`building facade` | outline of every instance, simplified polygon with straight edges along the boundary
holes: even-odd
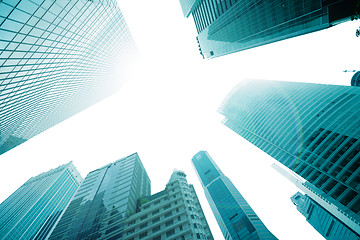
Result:
[[[175,240],[202,239],[213,240],[213,238],[193,186],[187,183],[185,172],[175,170],[164,190],[155,194],[139,199],[137,212],[128,218],[125,223],[126,226],[124,240],[137,240],[141,239],[154,240]]]
[[[179,0],[185,17],[192,15],[196,28],[198,34],[197,39],[200,49],[200,53],[206,58],[212,58],[247,49],[278,41],[327,28],[347,19],[353,14],[354,7],[354,1],[344,0],[336,0],[332,1],[320,0],[304,0],[300,1],[278,0],[269,1],[257,0],[228,0],[224,1],[214,0]]]
[[[325,237],[329,237],[329,239],[341,239],[340,237],[342,233],[350,239],[359,239],[355,233],[360,233],[360,224],[344,212],[340,210],[337,206],[330,202],[316,191],[316,187],[312,184],[299,178],[297,174],[287,171],[276,164],[272,164],[272,167],[294,184],[305,194],[297,193],[291,197],[292,202],[296,205],[298,210],[306,217],[308,222],[321,234]],[[311,212],[314,207],[311,205],[316,205],[318,212],[314,213],[317,216],[313,216]],[[332,220],[337,225],[331,224]],[[326,221],[322,221],[323,219],[327,219]]]
[[[297,209],[301,214],[305,216],[307,221],[327,240],[360,240],[360,235],[354,232],[325,209],[320,206],[317,202],[312,199],[307,195],[304,195],[298,192],[291,197],[292,202],[296,205]]]
[[[26,182],[4,201],[0,205],[0,239],[46,239],[72,198],[83,179],[71,162],[31,178]]]
[[[248,80],[241,83],[231,91],[222,104],[219,111],[225,117],[222,123],[237,133],[294,172],[306,180],[312,185],[311,190],[335,206],[356,224],[360,226],[360,123],[358,119],[360,112],[360,104],[357,100],[360,95],[360,91],[357,87],[328,85],[305,83],[285,82],[254,80]]]
[[[75,0],[63,1],[46,0],[42,1],[20,0],[5,0],[0,2],[0,117],[1,121],[0,130],[0,154],[6,152],[45,130],[112,94],[121,86],[124,81],[128,67],[135,48],[134,42],[120,10],[117,5],[116,0],[103,0],[79,1]]]
[[[207,199],[222,232],[226,240],[267,239],[277,239],[265,226],[243,197],[232,183],[221,171],[214,161],[206,151],[201,151],[193,157],[192,162],[202,185]]]
[[[58,224],[52,233],[49,239],[77,239],[81,240],[88,239],[122,239],[123,235],[124,223],[128,216],[136,211],[137,204],[137,200],[144,196],[150,195],[150,180],[145,170],[137,153],[135,153],[89,173],[73,198]]]

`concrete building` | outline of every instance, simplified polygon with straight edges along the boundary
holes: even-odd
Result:
[[[124,82],[135,47],[134,42],[116,0],[62,1],[46,0],[42,1],[22,0],[12,0],[10,1],[0,1],[0,117],[1,121],[0,130],[0,154],[6,152],[40,133],[116,92]]]
[[[206,151],[200,151],[193,157],[192,162],[201,183],[210,206],[222,232],[226,240],[261,240],[265,239],[269,240],[273,240],[277,239],[266,227],[244,198],[232,183],[221,171],[214,161]]]
[[[31,178],[20,187],[16,191],[0,204],[0,239],[6,240],[11,239],[47,239],[49,235],[77,190],[83,179],[82,178],[71,162]]]
[[[164,190],[155,194],[139,199],[138,204],[137,212],[130,216],[125,223],[124,240],[137,240],[141,239],[154,240],[178,240],[201,239],[214,240],[209,228],[193,186],[187,183],[185,173],[181,171],[175,170]]]
[[[323,0],[307,0],[297,1],[275,0],[270,1],[254,0],[228,0],[224,1],[214,0],[179,0],[185,17],[192,15],[196,28],[198,34],[197,39],[199,46],[200,53],[205,58],[212,58],[282,40],[327,28],[344,21],[348,20],[353,13],[355,8],[354,1],[348,0],[335,0],[331,1]]]
[[[360,222],[360,123],[359,119],[360,111],[360,104],[357,100],[360,96],[360,89],[355,87],[289,82],[254,80],[248,80],[241,83],[231,91],[222,104],[219,111],[225,117],[222,123],[262,150],[307,181],[306,185],[312,191],[342,212],[358,226]]]

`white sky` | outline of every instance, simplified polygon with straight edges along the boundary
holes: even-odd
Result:
[[[174,168],[184,170],[188,176],[188,182],[194,185],[215,239],[224,239],[210,209],[191,163],[191,157],[200,150],[207,150],[221,169],[232,181],[272,233],[282,240],[323,239],[307,222],[292,203],[290,197],[299,190],[269,166],[275,161],[270,157],[221,124],[222,117],[216,110],[228,92],[241,80],[247,78],[324,83],[349,85],[352,73],[342,73],[346,69],[359,69],[358,60],[360,38],[355,38],[355,31],[360,22],[350,22],[322,31],[210,60],[203,60],[197,49],[195,26],[193,20],[184,18],[178,0],[137,1],[131,0],[119,0],[120,6],[136,42],[142,61],[134,67],[132,76],[118,93],[33,138],[15,149],[0,156],[1,165],[0,174],[0,203],[31,177],[72,160],[83,177],[90,171],[133,153],[138,152],[152,182],[152,194],[163,190]]]

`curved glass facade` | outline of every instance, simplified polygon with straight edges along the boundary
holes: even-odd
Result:
[[[43,131],[49,128],[110,95],[120,88],[125,78],[127,70],[127,65],[135,48],[133,40],[122,14],[115,0],[93,0],[89,1],[67,0],[45,0],[41,1],[21,0],[2,0],[0,4],[0,117],[1,121],[0,130],[0,154],[4,153]],[[115,71],[125,75],[111,76]]]
[[[0,205],[0,239],[46,239],[73,196],[81,183],[82,179],[72,163],[70,163],[31,178],[18,189],[2,203]]]
[[[243,197],[232,183],[220,170],[213,160],[206,151],[201,151],[193,157],[192,162],[203,187],[208,201],[223,234],[226,240],[248,240],[277,239],[265,226]]]
[[[337,206],[342,211],[360,225],[360,122],[358,117],[360,113],[360,89],[356,87],[287,82],[250,80],[243,82],[232,91],[224,101],[219,110],[221,114],[225,116],[223,123],[228,127],[292,170],[311,183],[316,187],[315,191]]]

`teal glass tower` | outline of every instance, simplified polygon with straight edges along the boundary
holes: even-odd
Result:
[[[327,240],[340,240],[338,239],[347,240],[360,240],[360,235],[350,229],[337,218],[332,215],[332,214],[322,207],[315,201],[307,195],[304,195],[298,192],[291,197],[292,202],[296,205],[297,209],[301,214],[305,216],[307,221]]]
[[[46,239],[64,211],[81,183],[82,178],[71,162],[31,178],[26,182],[3,202],[0,205],[0,240],[17,239]]]
[[[73,198],[61,219],[52,233],[50,239],[58,240],[63,239],[83,240],[86,239],[122,239],[123,236],[124,222],[128,217],[136,212],[137,200],[142,197],[150,195],[150,180],[145,170],[137,153],[136,153],[95,170],[89,173]]]
[[[261,239],[273,240],[277,239],[265,226],[243,197],[232,183],[221,171],[210,156],[206,151],[200,151],[193,157],[192,162],[204,190],[207,199],[223,234],[226,240],[263,240]]]
[[[360,123],[359,119],[360,111],[360,102],[356,99],[360,98],[360,89],[356,87],[328,85],[305,83],[253,80],[248,80],[241,83],[230,92],[219,109],[220,113],[225,116],[223,123],[231,129],[309,182],[313,186],[310,190],[333,205],[359,227],[360,223]]]
[[[324,0],[306,0],[296,1],[274,0],[270,1],[258,0],[228,0],[224,1],[214,0],[179,0],[185,17],[192,15],[196,28],[198,34],[197,39],[199,46],[200,54],[207,58],[212,58],[255,47],[289,38],[327,28],[347,19],[352,15],[355,8],[354,1],[344,0],[336,0],[332,1]]]
[[[45,130],[112,94],[119,89],[125,78],[129,63],[135,49],[134,42],[120,10],[115,0],[93,0],[89,1],[67,0],[46,0],[42,1],[20,0],[2,0],[0,6],[0,154],[6,152]]]

